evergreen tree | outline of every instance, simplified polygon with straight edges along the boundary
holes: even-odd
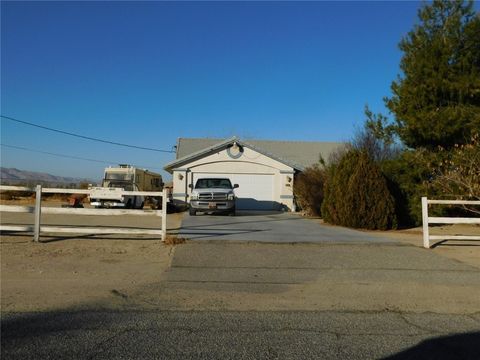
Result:
[[[407,146],[415,148],[422,147],[432,148],[439,146],[450,148],[455,144],[463,144],[469,141],[474,133],[480,131],[480,15],[474,11],[472,2],[466,3],[462,0],[450,1],[435,0],[430,4],[426,4],[419,11],[420,24],[415,26],[399,44],[403,54],[400,66],[402,73],[391,85],[393,96],[384,101],[396,119],[395,129],[400,138]]]

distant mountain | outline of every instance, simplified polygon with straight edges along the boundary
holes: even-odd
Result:
[[[68,185],[73,184],[87,183],[96,184],[97,182],[96,180],[81,178],[69,177],[65,177],[53,175],[46,173],[36,172],[21,170],[14,168],[8,168],[0,167],[0,178],[2,184],[17,184],[21,183],[28,184]]]

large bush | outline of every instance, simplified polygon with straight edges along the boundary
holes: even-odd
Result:
[[[382,162],[381,166],[382,172],[387,178],[390,191],[395,199],[397,219],[400,227],[418,226],[422,223],[421,200],[421,196],[433,195],[429,190],[427,181],[431,176],[431,172],[429,165],[433,158],[434,154],[424,149],[419,149],[415,150],[404,150],[398,157]]]
[[[406,150],[396,158],[381,163],[381,170],[387,178],[391,192],[396,202],[396,209],[399,225],[403,227],[410,226],[418,226],[422,224],[421,201],[421,196],[437,199],[480,199],[480,147],[476,135],[470,144],[458,146],[451,150],[438,148],[434,151],[422,148],[411,150]],[[433,216],[462,215],[464,210],[476,213],[480,212],[477,208],[467,207],[458,208],[442,206],[434,206],[429,211]]]
[[[314,165],[305,169],[304,171],[297,176],[295,180],[294,193],[297,204],[303,212],[304,211],[307,215],[314,216],[321,216],[321,206],[323,199],[323,191],[325,179],[325,170],[318,165]]]
[[[366,152],[355,150],[349,150],[336,164],[332,164],[328,167],[324,190],[324,199],[321,210],[324,220],[330,223],[354,228],[375,229],[387,229],[396,228],[398,223],[395,211],[395,201],[389,190],[387,180],[381,172],[379,167],[371,159]]]

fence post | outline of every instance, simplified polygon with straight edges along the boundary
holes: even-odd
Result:
[[[167,193],[166,189],[163,189],[162,198],[162,230],[161,237],[162,241],[165,241],[166,240],[167,228]]]
[[[423,233],[423,244],[424,248],[430,248],[429,241],[429,235],[428,214],[428,204],[427,197],[423,197],[421,198],[422,206],[422,213]]]
[[[40,236],[41,211],[41,207],[42,187],[41,185],[37,185],[35,191],[36,191],[35,202],[34,224],[34,239],[32,239],[36,242],[39,242]]]

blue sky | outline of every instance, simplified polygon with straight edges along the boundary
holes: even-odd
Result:
[[[66,131],[113,141],[170,150],[179,137],[213,137],[224,138],[236,135],[244,139],[303,140],[308,141],[346,141],[364,120],[363,107],[368,103],[374,111],[384,111],[382,98],[390,93],[390,83],[398,74],[401,54],[396,45],[417,20],[418,2],[83,2],[1,2],[1,114]],[[2,120],[1,125],[1,143],[5,144],[116,163],[133,163],[159,171],[174,155],[125,148],[92,142]],[[101,178],[105,164],[65,158],[1,147],[1,166],[68,176]]]

